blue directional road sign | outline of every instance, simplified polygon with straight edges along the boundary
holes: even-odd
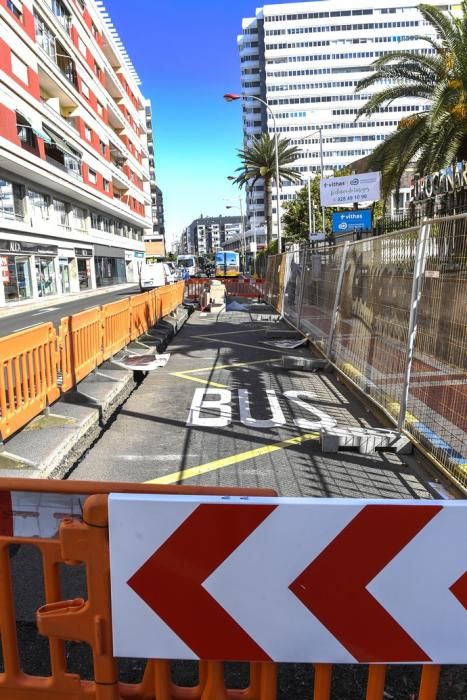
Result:
[[[332,216],[332,229],[334,233],[342,233],[358,231],[371,231],[372,227],[372,213],[370,209],[364,209],[360,210],[354,210],[334,212]]]

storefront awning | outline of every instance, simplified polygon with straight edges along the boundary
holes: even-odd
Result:
[[[49,137],[54,145],[64,153],[74,158],[81,159],[81,154],[68,144],[68,142],[55,132],[48,127],[43,127],[45,132]]]

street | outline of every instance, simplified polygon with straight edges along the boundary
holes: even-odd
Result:
[[[110,303],[135,294],[139,293],[139,286],[135,285],[136,286],[123,288],[118,286],[102,294],[69,300],[64,301],[58,300],[56,304],[43,308],[39,307],[2,318],[0,315],[0,337],[43,323],[52,322],[57,328],[62,317],[72,315],[90,308]]]

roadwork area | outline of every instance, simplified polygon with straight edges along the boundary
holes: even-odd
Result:
[[[321,426],[358,427],[382,427],[333,372],[290,371],[282,366],[282,357],[313,357],[310,348],[289,349],[271,346],[271,329],[287,328],[268,306],[255,304],[246,311],[230,311],[220,314],[194,312],[187,324],[170,345],[170,360],[166,366],[150,373],[121,408],[115,420],[68,476],[72,479],[120,481],[275,488],[281,496],[393,498],[439,498],[433,474],[416,455],[400,455],[387,450],[365,455],[347,449],[332,453],[322,453],[318,432]]]

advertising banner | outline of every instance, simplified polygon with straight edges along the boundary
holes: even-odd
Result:
[[[325,206],[342,206],[356,202],[371,201],[375,201],[380,199],[381,172],[371,172],[358,175],[353,175],[341,177],[325,178],[320,183],[320,188],[321,204]]]
[[[332,231],[335,233],[344,233],[356,231],[371,231],[372,227],[372,214],[370,209],[363,209],[361,210],[355,210],[334,212],[332,216]]]

